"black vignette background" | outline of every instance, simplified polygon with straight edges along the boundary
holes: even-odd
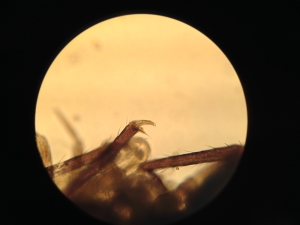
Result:
[[[80,32],[92,25],[110,17],[131,13],[151,13],[169,16],[190,24],[202,32],[218,45],[230,60],[240,78],[246,97],[248,112],[248,135],[244,154],[237,171],[229,184],[214,201],[202,210],[177,224],[218,224],[222,223],[241,224],[299,224],[299,170],[296,164],[299,160],[298,145],[295,143],[298,125],[296,118],[298,93],[296,87],[299,70],[295,65],[297,56],[296,45],[297,36],[296,31],[299,25],[296,15],[296,7],[291,4],[248,4],[244,3],[234,4],[226,3],[214,5],[199,3],[172,3],[172,6],[149,2],[134,4],[129,1],[116,4],[90,1],[56,1],[30,2],[14,1],[1,6],[1,72],[2,108],[2,156],[1,172],[3,193],[1,204],[3,220],[9,221],[9,224],[20,223],[46,222],[62,224],[82,223],[89,224],[102,224],[89,217],[64,198],[49,179],[36,150],[34,122],[36,100],[42,79],[51,63],[62,47]]]

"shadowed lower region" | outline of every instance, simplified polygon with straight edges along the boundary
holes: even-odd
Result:
[[[233,145],[159,159],[147,161],[150,151],[150,146],[144,138],[135,138],[134,135],[139,132],[146,134],[142,126],[147,125],[155,125],[151,120],[139,120],[130,122],[116,138],[113,142],[105,144],[88,153],[80,155],[60,163],[46,167],[50,176],[63,193],[72,201],[91,216],[101,220],[116,224],[162,224],[181,219],[200,209],[219,193],[234,172],[244,149],[242,145]],[[156,174],[156,170],[164,168],[174,168],[202,163],[211,164],[206,169],[195,173],[192,177],[188,178],[175,188],[171,190],[166,187],[163,180]],[[41,145],[46,139],[37,134],[38,147],[43,146],[43,151],[48,148]],[[67,120],[64,118],[64,126],[66,126]],[[70,133],[74,135],[75,131]]]

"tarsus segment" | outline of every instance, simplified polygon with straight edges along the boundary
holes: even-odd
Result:
[[[210,162],[214,162],[228,160],[234,160],[235,158],[240,157],[243,151],[244,147],[240,145],[232,145],[224,147],[216,148],[208,150],[175,156],[168,157],[166,158],[149,161],[140,164],[140,169],[151,171],[155,169],[159,169],[173,167],[186,166],[190,165]]]
[[[133,121],[128,124],[121,133],[117,136],[115,140],[104,149],[101,148],[98,150],[102,152],[96,156],[98,157],[93,158],[89,158],[88,168],[83,170],[79,173],[77,178],[70,182],[66,188],[63,191],[66,196],[70,198],[74,195],[76,191],[80,189],[83,185],[104,168],[112,163],[116,157],[119,152],[123,147],[137,132],[141,132],[145,134],[145,132],[141,126],[146,125],[151,125],[155,126],[155,123],[149,120],[136,120],[138,121]],[[80,160],[80,157],[76,157],[70,160]],[[92,155],[92,152],[85,154],[86,155]]]

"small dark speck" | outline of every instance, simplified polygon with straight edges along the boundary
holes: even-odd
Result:
[[[80,121],[81,120],[81,116],[78,114],[77,114],[73,116],[73,120],[76,121]]]
[[[73,64],[77,63],[79,61],[79,57],[77,53],[72,53],[74,54],[70,54],[68,57],[69,62]]]
[[[99,41],[93,41],[92,44],[93,48],[97,51],[99,51],[103,48],[102,47]]]

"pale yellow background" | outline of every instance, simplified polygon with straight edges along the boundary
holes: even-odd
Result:
[[[52,149],[53,163],[70,158],[71,140],[64,128],[54,114],[53,109],[60,109],[71,123],[84,143],[86,151],[93,149],[109,138],[115,138],[119,130],[124,128],[130,120],[147,119],[156,122],[156,127],[147,126],[143,127],[150,137],[139,135],[148,139],[152,150],[151,158],[158,158],[207,149],[211,146],[217,147],[240,142],[245,143],[247,124],[247,116],[245,100],[242,88],[237,75],[227,58],[215,44],[200,32],[181,22],[166,17],[151,15],[130,15],[112,19],[96,25],[82,33],[73,40],[62,50],[49,69],[42,85],[36,110],[36,131],[46,136]],[[164,172],[169,178],[173,175],[183,174],[200,169],[200,165],[190,168],[170,169]]]

